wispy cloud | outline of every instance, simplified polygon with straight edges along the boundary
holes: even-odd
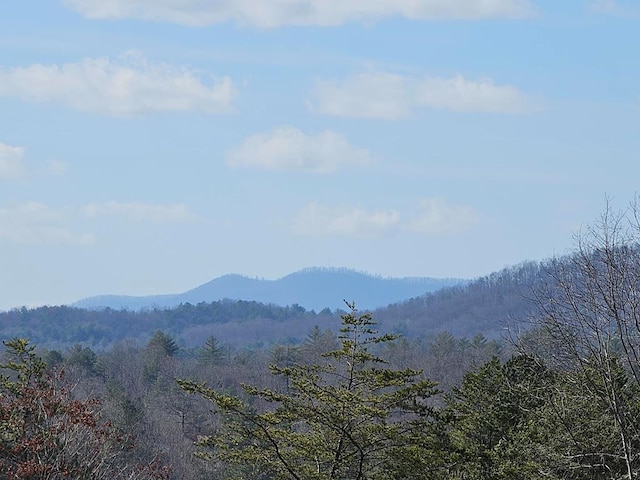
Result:
[[[615,0],[591,0],[588,4],[589,10],[594,12],[601,13],[610,13],[620,7]]]
[[[43,245],[50,244],[85,245],[92,244],[96,240],[91,233],[78,233],[68,226],[74,214],[68,209],[56,209],[37,202],[30,202],[15,207],[7,208],[0,208],[0,238],[14,243]]]
[[[0,180],[5,179],[14,179],[22,177],[26,175],[27,169],[24,160],[24,148],[5,144],[0,142]]]
[[[229,151],[226,156],[228,164],[235,167],[247,167],[270,170],[308,171],[318,173],[327,173],[335,171],[342,166],[351,165],[369,165],[372,161],[370,155],[366,150],[351,146],[343,136],[330,131],[324,131],[314,135],[308,135],[293,127],[285,126],[275,129],[271,132],[250,136],[238,147]]]
[[[519,113],[529,111],[534,108],[532,101],[515,87],[508,85],[495,85],[491,79],[469,80],[459,75],[451,78],[433,77],[413,78],[385,72],[370,72],[356,75],[340,81],[318,81],[315,90],[315,102],[311,108],[321,114],[345,117],[385,119],[390,120],[407,117],[417,110],[424,109],[442,109],[463,112],[507,113]]]
[[[56,175],[61,175],[67,172],[69,168],[68,164],[59,160],[54,159],[47,162],[47,170],[49,174]]]
[[[430,236],[460,233],[469,229],[479,221],[479,215],[473,207],[469,206],[450,204],[442,199],[425,199],[420,202],[417,212],[403,213],[394,208],[378,209],[366,209],[360,206],[335,206],[331,207],[318,202],[311,203],[304,207],[296,216],[293,222],[293,230],[297,235],[312,236],[378,237],[406,232]]]
[[[466,205],[453,205],[440,198],[431,198],[420,201],[419,214],[410,220],[407,226],[409,230],[420,234],[429,235],[434,235],[451,234],[464,232],[480,221],[480,216],[474,207]]]
[[[640,9],[635,1],[630,4],[621,2],[617,0],[591,0],[588,4],[589,11],[600,14],[611,15],[621,17],[626,17],[635,18],[640,17]]]
[[[227,77],[212,79],[206,84],[197,72],[164,64],[150,63],[136,55],[129,55],[119,60],[104,58],[87,58],[75,63],[56,65],[36,64],[24,67],[0,67],[0,96],[15,97],[27,101],[59,104],[72,109],[110,115],[138,115],[158,112],[199,111],[207,113],[222,113],[230,111],[235,92],[231,79]]]
[[[400,222],[400,214],[392,209],[367,210],[359,206],[355,207],[342,206],[338,207],[330,207],[317,202],[313,202],[302,209],[295,218],[293,225],[294,232],[300,235],[317,236],[358,236],[375,237],[388,234],[397,229]]]
[[[134,202],[130,203],[125,203],[112,201],[107,203],[97,204],[89,204],[82,208],[82,212],[89,218],[108,217],[119,217],[137,221],[149,221],[155,223],[163,223],[186,222],[195,220],[198,217],[193,213],[183,204],[157,205]]]
[[[104,218],[123,219],[130,221],[166,224],[188,222],[198,218],[185,206],[180,204],[166,205],[159,205],[140,203],[123,203],[114,201],[100,204],[91,204],[81,207],[63,207],[54,208],[38,202],[29,202],[11,207],[0,208],[0,239],[14,243],[45,245],[52,244],[75,245],[92,245],[98,240],[93,232],[79,232],[87,227],[86,220],[97,221]]]
[[[235,22],[239,24],[267,28],[292,25],[335,26],[350,22],[368,22],[390,17],[401,17],[414,20],[510,18],[520,18],[532,15],[533,9],[528,0],[319,0],[268,1],[260,0],[245,0],[214,2],[167,0],[160,2],[156,0],[65,0],[65,4],[89,18],[104,19],[135,18],[197,26],[210,25],[225,22]]]

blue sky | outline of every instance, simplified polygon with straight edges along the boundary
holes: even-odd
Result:
[[[274,279],[308,266],[345,267],[384,276],[477,277],[526,260],[540,260],[571,251],[575,232],[601,214],[608,196],[615,208],[624,208],[638,191],[640,138],[640,3],[620,0],[226,0],[45,0],[38,2],[7,2],[0,17],[0,309],[72,302],[89,295],[179,293],[228,272]]]

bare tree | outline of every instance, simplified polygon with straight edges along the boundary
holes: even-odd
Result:
[[[620,450],[618,454],[624,459],[626,479],[636,478],[640,469],[640,442],[638,404],[631,392],[640,390],[640,209],[636,198],[625,211],[614,211],[608,202],[600,218],[592,225],[586,227],[576,236],[577,250],[573,255],[551,261],[548,280],[535,293],[539,313],[533,320],[543,336],[553,342],[553,359],[546,358],[557,366],[579,374],[585,390],[604,401],[618,430]]]

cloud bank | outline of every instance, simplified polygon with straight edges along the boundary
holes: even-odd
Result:
[[[359,206],[345,206],[331,207],[318,202],[313,202],[304,207],[297,215],[293,222],[293,230],[296,234],[306,236],[380,237],[405,232],[429,236],[461,233],[469,229],[479,221],[479,215],[473,207],[450,204],[442,199],[433,198],[421,200],[417,213],[409,214],[403,214],[395,209],[379,209],[369,210]]]
[[[336,26],[351,22],[368,22],[391,17],[400,17],[413,20],[470,19],[503,18],[520,18],[532,15],[533,9],[528,0],[323,0],[227,0],[206,2],[195,0],[165,0],[161,2],[156,0],[65,0],[66,4],[86,17],[97,19],[108,19],[131,18],[196,26],[203,26],[226,22],[230,22],[262,28],[272,28],[290,25],[305,26]]]
[[[131,57],[127,60],[115,61],[108,58],[87,58],[79,62],[59,65],[48,65],[36,64],[24,67],[0,67],[0,96],[15,97],[26,101],[58,104],[75,110],[110,115],[130,116],[161,112],[196,111],[207,113],[224,113],[230,111],[235,89],[230,77],[214,79],[208,84],[204,83],[195,72],[186,68],[179,68],[164,64],[149,63],[137,57]]]
[[[419,109],[438,109],[462,112],[502,113],[519,113],[533,110],[533,103],[515,87],[508,85],[496,85],[489,79],[469,80],[459,75],[451,78],[433,77],[413,78],[385,72],[371,72],[356,75],[341,81],[317,81],[315,88],[315,102],[311,108],[320,114],[343,117],[393,120],[407,117]]]
[[[371,164],[372,161],[368,151],[351,146],[341,135],[330,131],[324,131],[314,135],[308,135],[293,127],[284,126],[275,129],[271,132],[250,136],[238,147],[229,151],[226,158],[229,165],[236,167],[245,167],[269,170],[292,171],[305,171],[317,173],[328,173],[336,171],[343,166],[352,165],[363,166]]]

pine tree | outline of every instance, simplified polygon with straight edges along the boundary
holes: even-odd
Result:
[[[204,345],[198,354],[198,358],[201,363],[208,366],[218,365],[224,361],[228,353],[226,348],[220,344],[220,341],[215,336],[211,335],[207,339]]]
[[[244,385],[245,399],[219,392],[191,381],[180,380],[179,384],[186,391],[198,394],[213,403],[224,419],[222,430],[200,441],[206,449],[199,455],[221,465],[225,478],[254,478],[334,480],[358,480],[390,478],[390,459],[402,449],[410,448],[411,437],[427,428],[433,412],[428,400],[436,393],[434,382],[421,378],[421,371],[408,369],[398,370],[387,368],[386,362],[374,353],[374,347],[397,338],[392,335],[378,335],[369,313],[359,314],[353,305],[349,305],[350,311],[342,316],[341,348],[323,354],[323,362],[311,365],[271,366],[272,374],[285,377],[289,386],[286,393]]]

